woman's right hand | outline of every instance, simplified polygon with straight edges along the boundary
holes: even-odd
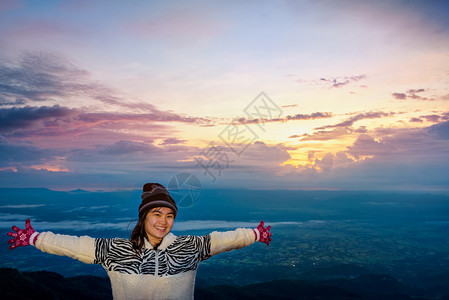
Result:
[[[12,226],[12,229],[16,232],[8,232],[7,235],[13,237],[13,239],[8,240],[8,244],[11,244],[9,248],[11,250],[17,247],[31,245],[35,245],[35,243],[39,234],[39,233],[34,230],[30,223],[30,219],[25,220],[25,229],[20,229],[16,226]]]

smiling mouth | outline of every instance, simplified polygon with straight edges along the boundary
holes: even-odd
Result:
[[[159,231],[165,232],[164,231],[167,229],[164,227],[154,227]]]

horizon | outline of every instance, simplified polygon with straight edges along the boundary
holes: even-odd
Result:
[[[200,190],[212,191],[216,191],[220,190],[227,191],[270,191],[315,192],[335,192],[364,193],[387,193],[410,194],[422,194],[424,193],[440,195],[449,195],[449,190],[444,189],[436,190],[422,189],[414,190],[406,189],[402,190],[394,189],[383,189],[385,190],[377,189],[368,190],[346,189],[301,189],[287,188],[289,189],[269,188],[264,189],[262,188],[257,189],[255,188],[247,188],[241,187],[235,188],[219,187],[217,188],[205,188]],[[32,190],[34,189],[38,190],[40,189],[57,192],[80,192],[99,193],[122,192],[133,191],[140,192],[142,188],[124,188],[94,189],[84,189],[80,188],[76,189],[57,189],[45,187],[1,187],[0,185],[0,189],[7,189]],[[173,190],[168,189],[169,192]]]

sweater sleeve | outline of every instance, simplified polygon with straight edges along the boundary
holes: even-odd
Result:
[[[255,232],[251,229],[246,229],[240,228],[233,231],[221,232],[212,232],[210,235],[211,239],[210,244],[210,256],[235,249],[239,249],[250,245],[255,242]]]
[[[36,243],[36,247],[43,252],[63,256],[67,256],[78,260],[82,262],[91,264],[94,263],[95,257],[95,239],[87,236],[81,236],[81,237],[66,235],[55,234],[51,232],[42,232],[38,237]]]

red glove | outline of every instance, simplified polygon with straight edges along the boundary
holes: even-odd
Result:
[[[8,232],[7,234],[12,237],[14,237],[7,242],[12,245],[8,248],[11,250],[15,248],[20,246],[35,245],[35,243],[39,234],[39,233],[34,230],[30,223],[30,219],[25,220],[25,229],[20,229],[16,226],[12,226],[12,229],[16,232]]]
[[[266,243],[268,246],[271,241],[271,239],[272,233],[269,232],[271,228],[271,226],[266,226],[268,227],[264,228],[264,223],[262,220],[256,229],[253,229],[256,236],[255,240],[258,241],[265,243]]]

